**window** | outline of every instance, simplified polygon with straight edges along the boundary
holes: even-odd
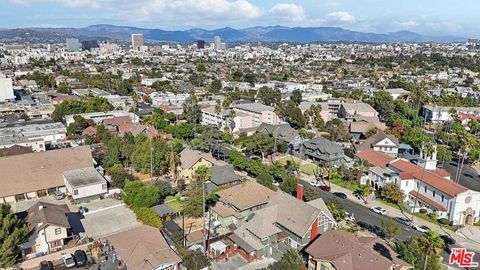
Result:
[[[107,184],[102,184],[102,190],[106,190],[107,188]]]
[[[424,189],[424,193],[427,193],[427,186],[425,186]]]
[[[444,195],[442,193],[441,197],[441,201],[444,202]]]
[[[78,189],[75,189],[74,191],[74,195],[78,195],[79,194]]]
[[[61,228],[55,228],[55,235],[57,235],[61,234]]]
[[[418,181],[417,183],[417,189],[421,188],[420,187],[420,183]]]
[[[432,190],[433,196],[434,199],[436,194],[435,190]]]

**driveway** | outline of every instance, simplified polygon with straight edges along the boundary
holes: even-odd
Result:
[[[241,267],[246,265],[247,261],[241,256],[237,254],[229,258],[228,257],[228,261],[222,260],[217,261],[213,261],[210,266],[212,270],[236,270],[241,269]]]

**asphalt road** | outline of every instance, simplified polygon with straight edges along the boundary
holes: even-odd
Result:
[[[471,190],[480,191],[480,175],[467,164],[465,164],[462,170],[462,173],[459,180],[459,183],[464,186]],[[451,179],[454,179],[456,173],[457,167],[458,166],[456,158],[453,158],[452,161],[444,163],[443,168],[448,171],[451,175]],[[441,164],[441,162],[438,163]]]
[[[305,187],[311,187],[316,189],[319,193],[321,198],[327,203],[334,198],[342,205],[347,212],[354,214],[355,220],[356,222],[361,221],[380,227],[383,220],[390,218],[390,217],[381,215],[375,213],[369,209],[368,205],[362,205],[347,199],[341,199],[333,195],[332,193],[324,191],[318,188],[312,187],[307,181],[299,180]],[[402,229],[400,234],[396,236],[393,240],[399,242],[406,240],[408,237],[413,236],[414,237],[420,235],[421,233],[408,226],[399,223]],[[449,256],[445,250],[440,254],[444,258],[442,263],[448,264],[448,260]],[[476,262],[480,261],[480,254],[476,254],[474,258]],[[411,215],[407,214],[407,218],[411,219]]]

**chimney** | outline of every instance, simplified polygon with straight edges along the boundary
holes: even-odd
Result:
[[[304,201],[303,200],[303,185],[299,183],[297,185],[297,199]]]

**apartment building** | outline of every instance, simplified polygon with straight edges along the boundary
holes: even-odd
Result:
[[[281,121],[277,114],[274,111],[274,107],[265,105],[260,103],[243,103],[241,104],[237,104],[232,106],[233,110],[237,113],[242,113],[246,115],[251,116],[252,120],[252,127],[258,127],[262,123],[273,124],[273,125],[281,123]]]
[[[66,139],[66,134],[67,132],[65,126],[61,123],[40,123],[38,124],[21,124],[9,125],[0,128],[0,149],[8,148],[17,145],[27,147],[31,147],[33,151],[37,152],[44,151],[50,146],[54,146],[60,144],[65,143]]]

